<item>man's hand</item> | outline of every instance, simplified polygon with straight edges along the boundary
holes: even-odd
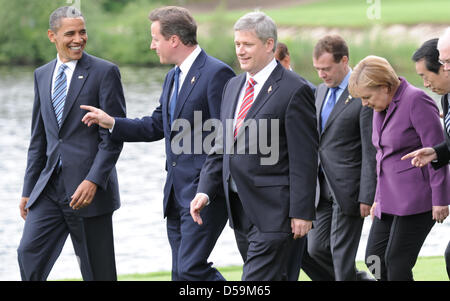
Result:
[[[433,220],[436,220],[436,222],[441,223],[447,218],[449,214],[449,210],[448,206],[432,206],[432,212]]]
[[[430,147],[426,147],[415,151],[408,154],[402,157],[401,160],[406,160],[404,159],[412,158],[411,163],[414,166],[418,167],[422,167],[429,163],[433,160],[437,160],[437,155],[434,149]]]
[[[29,197],[22,197],[19,206],[21,218],[22,217],[25,221],[28,213],[28,209],[25,209],[26,206],[29,199]]]
[[[364,203],[360,203],[360,212],[361,218],[364,218],[370,215],[371,209],[372,206]]]
[[[81,105],[80,108],[84,110],[90,111],[89,113],[85,114],[83,118],[82,117],[82,122],[86,124],[89,128],[92,124],[97,124],[103,128],[110,129],[113,127],[114,123],[114,118],[110,116],[106,113],[100,109],[90,106],[85,105]]]
[[[312,226],[312,221],[305,220],[296,218],[291,218],[291,223],[292,233],[294,234],[293,238],[296,239],[300,238],[304,236],[311,230]]]
[[[92,201],[96,193],[97,189],[97,184],[87,180],[84,180],[77,188],[73,195],[71,197],[72,200],[69,205],[73,208],[71,209],[77,210],[85,207],[91,204]]]
[[[377,204],[375,201],[370,209],[370,213],[371,219],[373,222],[375,211],[375,209]]]
[[[200,215],[200,211],[207,205],[208,201],[208,197],[204,194],[197,193],[194,199],[191,201],[190,206],[190,213],[194,221],[200,225],[204,224]]]

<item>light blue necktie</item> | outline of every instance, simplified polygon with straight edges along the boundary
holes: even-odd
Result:
[[[58,69],[58,73],[55,80],[53,92],[52,102],[55,113],[59,127],[61,127],[61,123],[64,107],[66,97],[67,93],[67,78],[64,71],[68,68],[66,64],[62,64]]]
[[[324,129],[328,118],[331,113],[336,102],[336,94],[339,89],[339,85],[338,87],[331,88],[331,94],[326,104],[325,105],[322,109],[321,116],[321,131],[322,133]]]
[[[170,100],[169,107],[170,113],[170,117],[171,123],[173,123],[173,119],[174,117],[177,100],[178,93],[179,87],[179,76],[181,71],[179,67],[176,67],[175,72],[174,78],[174,82],[173,87],[174,87],[172,96]]]

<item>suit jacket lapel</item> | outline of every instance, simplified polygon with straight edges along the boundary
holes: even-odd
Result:
[[[68,115],[83,86],[86,81],[89,74],[88,72],[89,66],[89,56],[84,52],[82,58],[78,62],[73,74],[66,98],[65,103],[63,114],[61,122],[61,129],[64,124],[64,122]]]
[[[169,83],[167,87],[165,87],[165,91],[163,91],[164,95],[163,96],[163,113],[164,113],[166,117],[166,121],[167,119],[169,124],[170,123],[170,119],[169,110],[170,106],[171,92],[173,88],[173,84],[175,72],[175,68],[173,68],[170,72],[168,76],[168,83]]]
[[[392,100],[387,110],[386,115],[382,124],[381,128],[380,133],[382,132],[386,125],[386,124],[391,117],[395,111],[398,105],[398,103],[397,105],[398,100]]]
[[[45,78],[41,79],[43,80],[43,87],[48,87],[48,89],[45,89],[44,92],[43,99],[48,100],[45,103],[47,107],[48,112],[50,112],[51,117],[54,122],[54,127],[59,128],[58,124],[54,110],[52,100],[52,87],[53,75],[57,60],[55,59],[53,62],[48,65],[48,71],[43,74],[45,74]]]
[[[237,82],[236,80],[237,85],[232,91],[231,99],[224,99],[223,101],[229,102],[228,110],[227,111],[224,115],[226,119],[234,119],[235,113],[236,115],[236,110],[238,110],[237,106],[242,89],[246,82],[246,73],[242,73],[244,74],[239,75]]]
[[[173,119],[175,120],[180,114],[184,104],[187,100],[191,92],[195,86],[198,80],[201,75],[200,71],[204,64],[206,59],[206,53],[202,50],[198,56],[195,60],[190,69],[184,80],[183,84],[181,88],[178,96]]]
[[[327,95],[328,89],[328,88],[323,84],[319,86],[316,99],[318,100],[316,103],[316,112],[317,128],[320,133],[321,127],[321,115],[322,107],[324,103],[326,95]]]
[[[347,105],[346,101],[349,95],[348,89],[346,88],[342,93],[340,97],[334,107],[330,114],[328,119],[325,125],[323,132],[327,131],[326,130],[330,125],[336,118],[347,106]]]
[[[442,96],[441,100],[442,110],[443,108],[444,119],[447,113],[448,113],[449,107],[448,98],[449,94],[445,94],[447,95]]]
[[[230,86],[226,88],[232,91],[229,99],[223,99],[222,101],[227,103],[228,105],[224,107],[224,112],[221,113],[222,117],[223,126],[227,126],[227,120],[233,120],[237,109],[237,106],[242,89],[246,82],[246,73],[241,73],[236,79],[234,87],[230,85]],[[231,150],[234,144],[235,139],[232,144],[225,144],[229,152],[226,153],[232,153]],[[227,130],[234,131],[234,127],[230,128],[227,128]],[[228,133],[227,131],[227,135],[233,135],[233,133]]]

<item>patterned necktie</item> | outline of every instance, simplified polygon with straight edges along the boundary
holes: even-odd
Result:
[[[336,94],[339,89],[339,87],[333,87],[335,88],[331,88],[331,94],[328,100],[328,101],[322,109],[321,116],[321,132],[323,132],[325,125],[330,114],[336,102]]]
[[[173,123],[173,121],[177,99],[179,87],[179,76],[181,71],[179,67],[177,66],[175,70],[174,81],[173,87],[174,87],[171,99],[169,104],[170,116],[171,123]]]
[[[247,82],[247,86],[242,104],[241,104],[237,118],[234,133],[234,137],[235,139],[237,135],[239,130],[253,102],[254,98],[254,87],[256,83],[253,78],[250,77]]]
[[[446,115],[444,120],[445,122],[445,127],[447,132],[447,136],[448,134],[450,137],[450,110],[449,110]]]
[[[58,73],[55,80],[54,85],[52,101],[53,106],[59,127],[61,127],[61,123],[63,112],[66,97],[67,93],[67,78],[64,71],[68,68],[66,64],[62,64],[58,69]]]

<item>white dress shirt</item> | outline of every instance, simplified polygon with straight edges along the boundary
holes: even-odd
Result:
[[[233,129],[235,127],[239,111],[244,99],[245,93],[247,86],[248,79],[251,77],[255,80],[256,84],[254,86],[254,98],[253,98],[255,101],[258,95],[268,78],[276,67],[277,63],[275,59],[273,59],[269,64],[253,76],[251,76],[248,72],[246,76],[246,81],[243,87],[239,96],[239,100],[236,107],[234,116]]]
[[[198,44],[196,47],[186,59],[180,64],[179,69],[180,67],[179,83],[178,87],[179,91],[177,92],[179,92],[189,71],[193,64],[196,59],[201,52],[201,48]],[[173,90],[175,86],[175,83],[172,88],[171,96],[173,94]]]

